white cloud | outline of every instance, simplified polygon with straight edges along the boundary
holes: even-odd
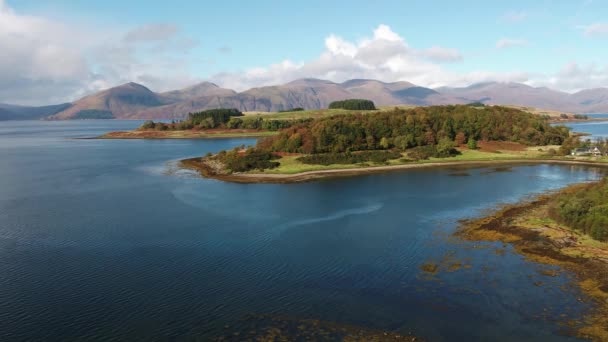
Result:
[[[535,85],[541,85],[572,92],[578,91],[584,89],[604,87],[608,86],[608,65],[602,66],[594,64],[581,65],[573,61],[564,65],[558,72],[553,75],[543,77],[539,77],[532,83]]]
[[[583,27],[583,34],[587,37],[608,36],[608,23],[597,23],[586,26]]]
[[[386,25],[379,25],[372,33],[372,37],[365,38],[357,42],[348,41],[334,34],[329,35],[325,40],[325,49],[318,58],[307,62],[296,62],[289,60],[263,67],[259,67],[244,71],[219,73],[211,76],[211,80],[223,86],[239,90],[244,90],[252,87],[281,84],[300,78],[312,77],[340,82],[355,78],[367,78],[388,81],[407,81],[426,86],[440,86],[448,84],[463,84],[471,79],[470,75],[463,76],[446,71],[441,66],[440,62],[456,62],[462,60],[462,54],[456,49],[435,46],[427,49],[416,49],[409,46],[406,40]],[[494,79],[511,80],[514,75],[499,73],[477,74],[475,79],[486,80],[491,74]],[[515,78],[519,80],[525,79],[519,74]]]
[[[503,49],[507,48],[518,47],[526,46],[528,43],[528,41],[523,39],[502,38],[497,41],[495,46],[499,49]]]
[[[156,90],[165,90],[190,84],[195,81],[191,76],[188,66],[187,54],[198,42],[181,36],[175,26],[168,24],[153,24],[135,28],[126,32],[121,32],[114,29],[101,31],[87,27],[67,24],[42,17],[23,15],[11,9],[4,1],[0,0],[0,93],[0,102],[23,104],[46,104],[70,101],[95,91],[131,81],[140,82]]]
[[[528,18],[528,14],[524,11],[509,11],[499,17],[499,21],[503,22],[514,23],[520,22],[525,20]]]

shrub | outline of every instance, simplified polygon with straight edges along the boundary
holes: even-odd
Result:
[[[297,107],[295,108],[283,110],[279,110],[278,112],[280,113],[289,112],[304,111],[305,109],[301,107]]]
[[[477,143],[477,141],[473,138],[471,137],[468,139],[467,146],[470,150],[474,150],[478,148]]]
[[[439,145],[433,145],[419,146],[410,150],[407,155],[409,159],[416,160],[424,160],[428,159],[432,157],[437,158],[442,158],[451,157],[460,154],[453,146],[453,142],[449,141],[450,144],[442,139]]]
[[[276,167],[280,164],[272,160],[278,159],[279,157],[267,152],[256,151],[252,149],[248,149],[244,154],[239,153],[236,149],[228,152],[224,151],[219,153],[213,158],[216,158],[226,165],[226,168],[233,172],[244,172],[257,169],[260,170],[271,169]]]

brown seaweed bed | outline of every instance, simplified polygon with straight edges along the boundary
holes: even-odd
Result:
[[[374,341],[380,342],[399,341],[423,341],[417,337],[410,334],[400,334],[351,325],[312,319],[301,319],[286,317],[263,315],[251,315],[241,321],[236,329],[228,325],[224,327],[224,336],[215,337],[214,341],[230,342],[253,341],[343,341],[361,342]]]
[[[464,221],[461,229],[456,233],[456,237],[471,241],[498,241],[511,244],[517,252],[533,262],[549,265],[555,265],[575,275],[575,284],[587,298],[594,308],[584,316],[577,320],[572,320],[562,323],[575,330],[578,337],[595,341],[608,341],[608,251],[607,244],[591,243],[576,232],[564,227],[554,224],[543,224],[543,218],[548,217],[547,212],[552,195],[546,194],[535,199],[524,203],[506,206],[490,215],[482,218]],[[571,191],[585,185],[574,185],[561,191]]]

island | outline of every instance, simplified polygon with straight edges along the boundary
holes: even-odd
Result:
[[[330,103],[328,108],[308,110],[298,107],[276,112],[242,112],[233,108],[221,108],[205,110],[187,114],[184,120],[173,120],[169,122],[148,120],[137,129],[130,131],[119,131],[109,132],[96,138],[105,139],[204,139],[227,138],[258,138],[276,135],[279,130],[306,120],[348,114],[373,114],[381,112],[391,112],[397,109],[413,109],[421,106],[404,105],[376,107],[372,101],[361,99],[348,99]],[[518,109],[541,117],[551,123],[604,121],[608,118],[592,118],[586,115],[568,113],[552,110],[545,110],[531,107],[517,106],[505,106],[509,108]],[[469,107],[493,107],[482,103],[470,103]]]
[[[244,183],[279,183],[298,182],[321,178],[391,171],[415,168],[449,166],[528,163],[547,163],[578,164],[608,166],[606,155],[608,144],[603,141],[592,142],[572,133],[566,127],[553,125],[544,117],[511,107],[467,105],[449,105],[411,108],[397,108],[369,113],[338,114],[306,119],[285,120],[288,124],[273,135],[259,140],[255,147],[238,147],[233,150],[181,161],[183,166],[200,172],[203,176],[228,181]]]

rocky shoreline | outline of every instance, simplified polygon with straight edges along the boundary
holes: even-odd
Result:
[[[498,241],[513,245],[514,249],[530,261],[548,265],[555,265],[575,275],[575,284],[593,305],[593,310],[577,321],[564,322],[576,331],[578,337],[595,341],[608,341],[608,243],[591,243],[575,231],[563,226],[538,224],[539,218],[548,218],[548,208],[554,194],[544,194],[533,200],[518,204],[507,206],[488,216],[463,222],[462,229],[455,233],[457,237],[470,241]],[[564,192],[573,191],[589,184],[578,184],[559,191]]]

